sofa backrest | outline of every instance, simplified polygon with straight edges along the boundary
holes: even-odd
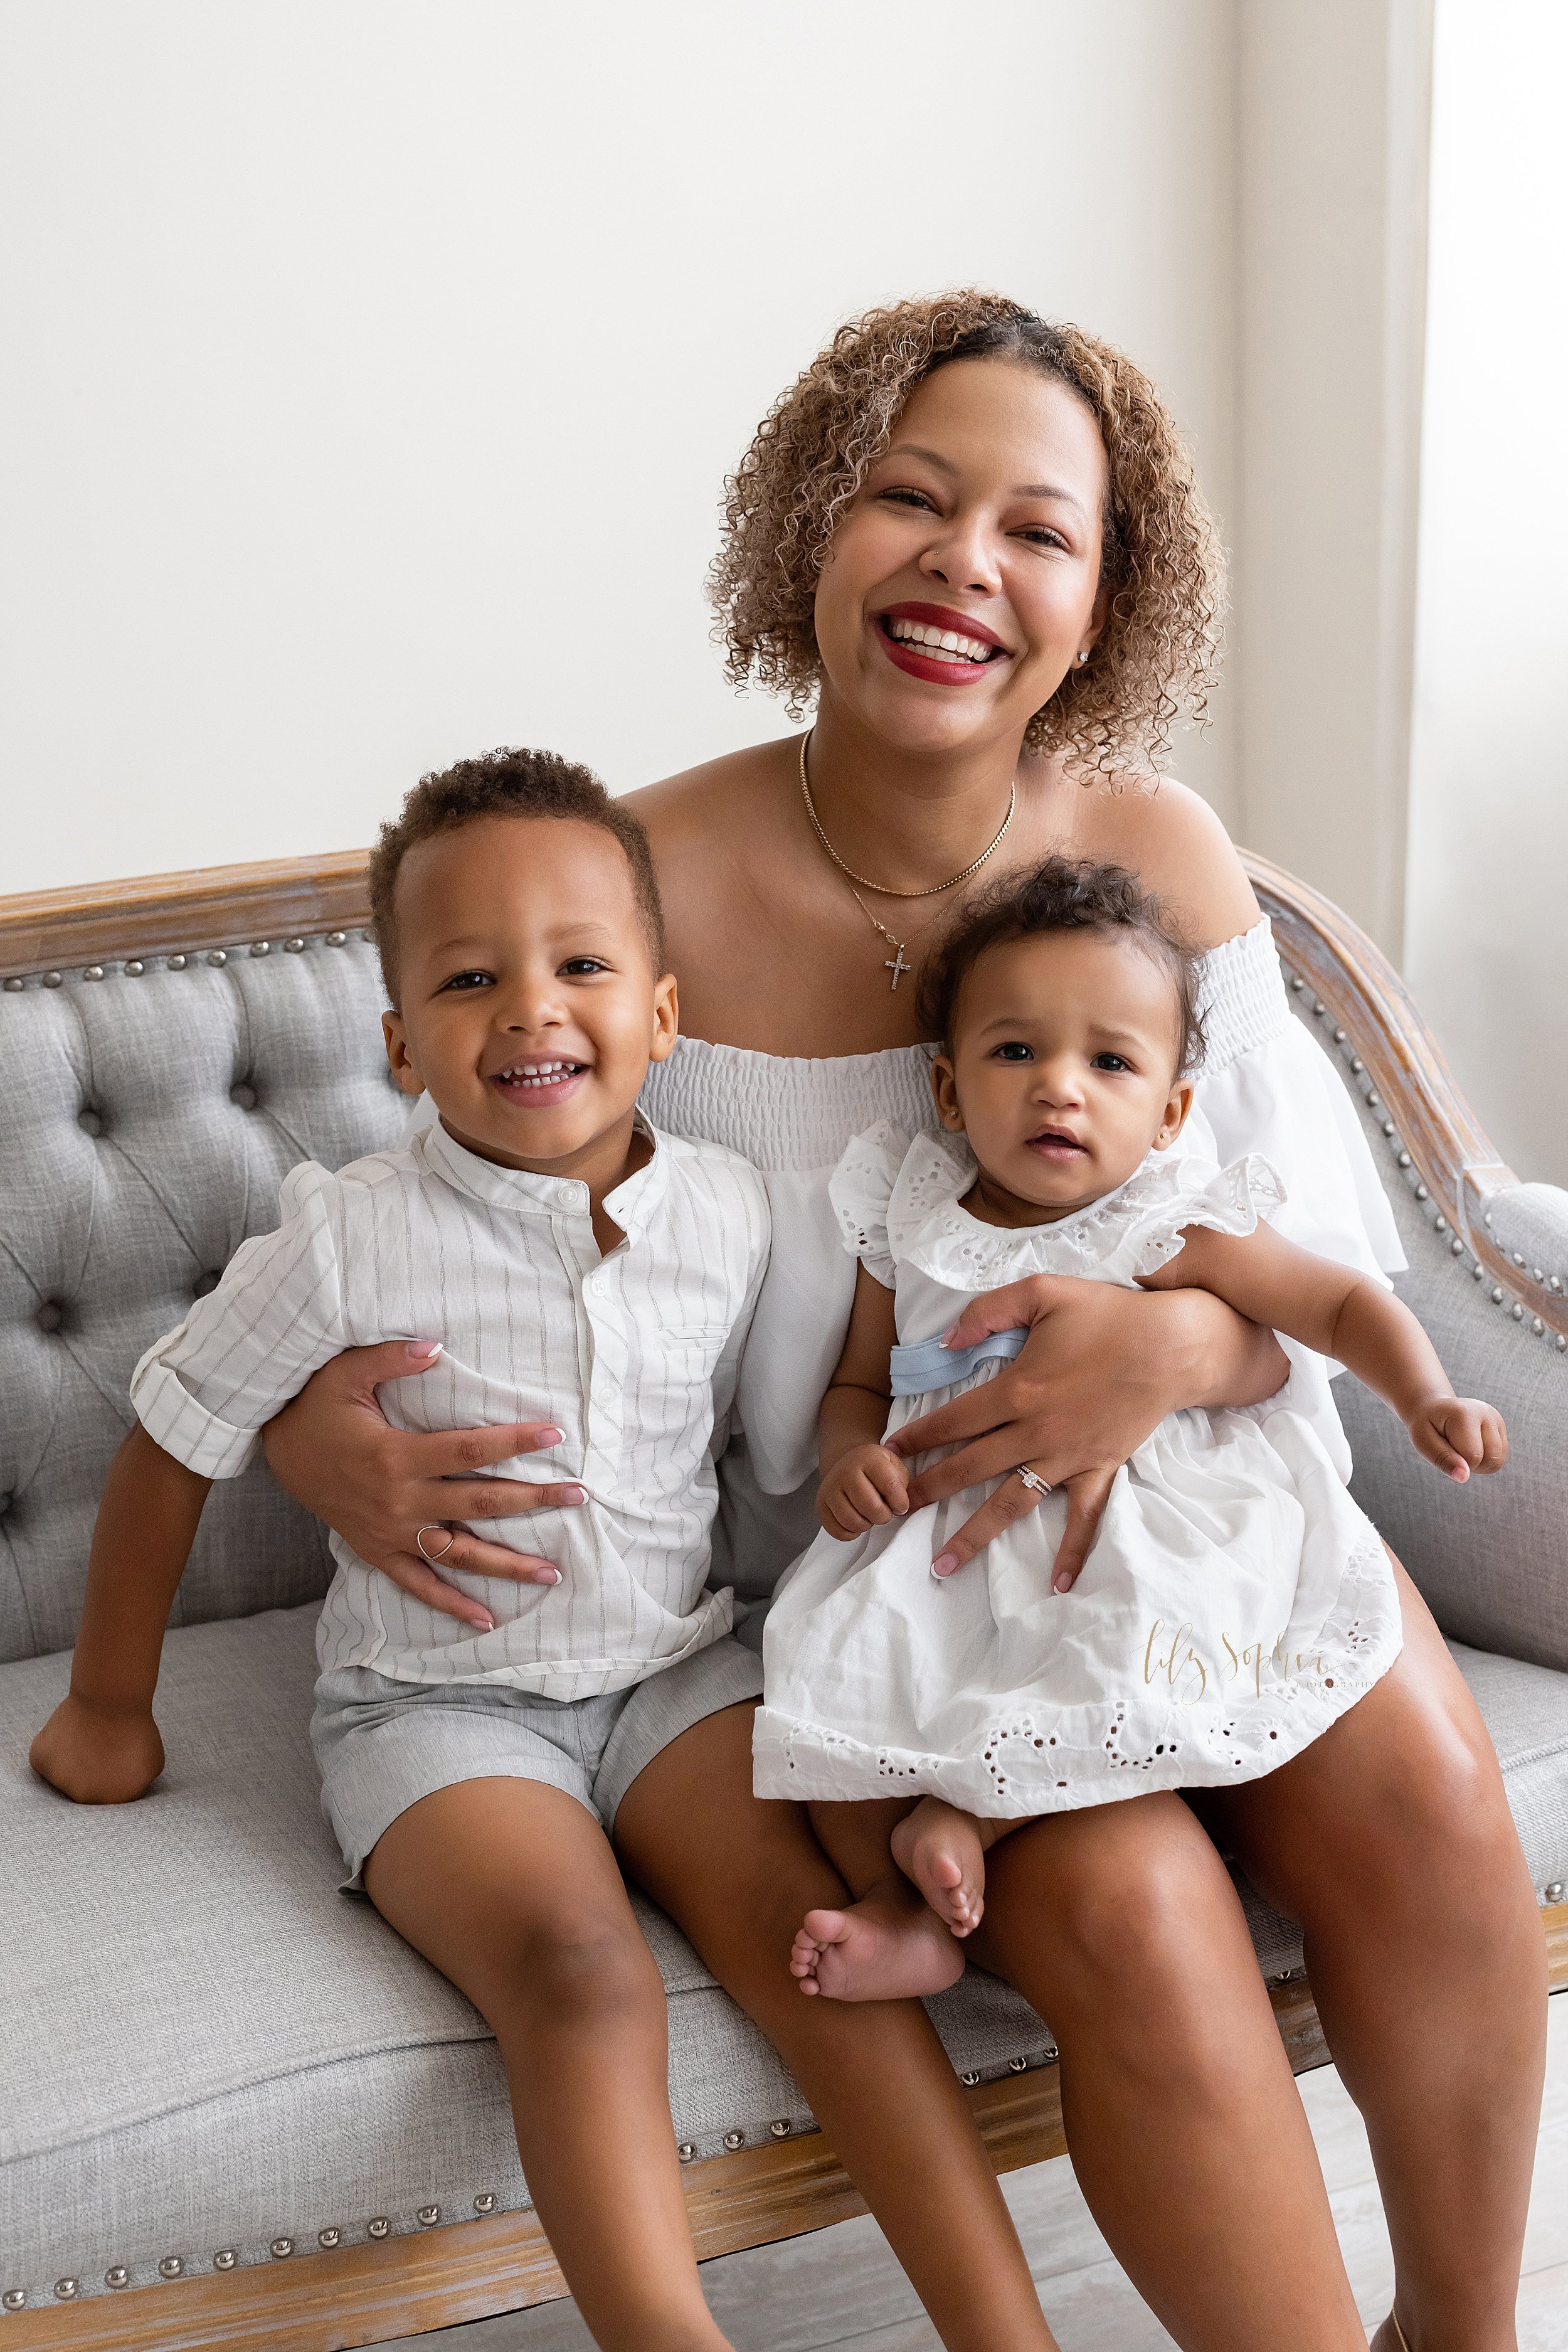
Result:
[[[96,1503],[110,1460],[131,1421],[127,1385],[139,1354],[214,1283],[240,1241],[274,1224],[281,1176],[305,1157],[332,1167],[397,1139],[407,1106],[389,1077],[380,1036],[380,974],[367,932],[350,927],[172,954],[155,925],[192,921],[204,943],[264,904],[364,905],[359,860],[308,869],[257,868],[192,879],[173,911],[93,911],[94,923],[123,923],[121,955],[51,970],[34,967],[0,986],[0,1660],[63,1649],[75,1640]],[[1418,1458],[1387,1410],[1346,1377],[1336,1390],[1356,1462],[1355,1491],[1419,1582],[1445,1631],[1477,1646],[1568,1669],[1568,1193],[1517,1182],[1493,1161],[1399,983],[1369,942],[1303,887],[1254,859],[1250,866],[1291,973],[1291,1005],[1329,1052],[1369,1140],[1412,1265],[1398,1286],[1432,1333],[1459,1391],[1487,1395],[1509,1418],[1516,1452],[1510,1473],[1458,1491]],[[319,1598],[330,1575],[323,1532],[257,1465],[214,1488],[172,1615],[176,1623],[242,1615]]]
[[[139,1355],[212,1285],[241,1241],[275,1224],[281,1176],[306,1157],[332,1167],[395,1140],[408,1108],[387,1072],[378,1018],[384,1001],[373,947],[357,931],[141,960],[8,980],[0,991],[0,1660],[58,1650],[75,1641],[95,1507],[110,1461],[132,1420],[127,1384]],[[304,1602],[324,1592],[330,1567],[321,1529],[257,1465],[214,1490],[171,1622],[199,1622]]]

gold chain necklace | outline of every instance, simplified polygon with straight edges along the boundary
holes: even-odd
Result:
[[[878,884],[850,868],[828,839],[815,810],[808,781],[807,749],[814,735],[814,728],[800,740],[799,770],[800,785],[807,813],[821,846],[844,876],[857,904],[878,933],[895,949],[894,958],[883,962],[893,974],[891,987],[895,992],[901,977],[915,968],[904,961],[904,940],[901,940],[867,908],[855,884],[884,896],[913,899],[942,895],[974,876],[990,858],[1009,832],[1016,808],[1016,776],[1010,787],[1009,809],[998,832],[982,854],[959,872],[938,884],[914,890],[899,889]]]

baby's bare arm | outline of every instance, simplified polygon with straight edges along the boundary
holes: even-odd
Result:
[[[840,1540],[848,1540],[906,1508],[908,1478],[904,1465],[881,1445],[891,1398],[890,1353],[896,1338],[894,1294],[871,1276],[859,1265],[850,1325],[841,1355],[821,1406],[819,1419],[819,1517],[826,1531]]]
[[[163,1452],[138,1424],[125,1439],[110,1468],[96,1520],[83,1613],[73,1659],[70,1691],[33,1741],[30,1761],[41,1777],[78,1802],[122,1802],[142,1794],[163,1767],[163,1751],[152,1710],[168,1614],[196,1531],[210,1484]]]
[[[1202,1287],[1223,1298],[1247,1317],[1344,1364],[1396,1412],[1422,1454],[1462,1484],[1471,1470],[1493,1472],[1507,1459],[1506,1431],[1495,1410],[1477,1400],[1457,1399],[1432,1344],[1416,1317],[1392,1294],[1363,1275],[1299,1247],[1261,1223],[1249,1237],[1222,1234],[1199,1227],[1186,1229],[1183,1252],[1144,1286],[1161,1288]]]

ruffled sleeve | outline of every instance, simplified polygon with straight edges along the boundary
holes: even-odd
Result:
[[[1250,1153],[1263,1154],[1282,1179],[1289,1197],[1273,1223],[1288,1240],[1383,1282],[1406,1265],[1389,1204],[1346,1090],[1320,1044],[1291,1013],[1267,919],[1205,956],[1202,983],[1207,1049],[1183,1141],[1224,1167]],[[1350,1475],[1350,1453],[1331,1397],[1330,1380],[1342,1369],[1286,1336],[1279,1341],[1292,1367],[1286,1387],[1259,1414],[1283,1405],[1312,1423],[1343,1476]]]
[[[1252,1234],[1260,1222],[1272,1223],[1288,1196],[1277,1172],[1261,1154],[1249,1154],[1141,1221],[1129,1238],[1129,1271],[1135,1277],[1153,1276],[1182,1252],[1186,1230],[1197,1226],[1241,1238]]]
[[[909,1148],[908,1139],[885,1119],[851,1140],[830,1180],[829,1195],[845,1248],[857,1257],[877,1282],[890,1289],[895,1287],[896,1271],[888,1226],[890,1204]]]

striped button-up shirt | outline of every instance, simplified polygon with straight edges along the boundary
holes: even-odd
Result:
[[[285,1180],[279,1230],[242,1245],[218,1286],[137,1365],[131,1396],[145,1429],[160,1446],[204,1476],[235,1476],[256,1454],[261,1428],[320,1366],[344,1349],[397,1339],[439,1339],[445,1352],[434,1370],[382,1387],[381,1405],[393,1426],[420,1433],[517,1422],[552,1423],[564,1432],[559,1446],[497,1465],[496,1475],[582,1485],[586,1502],[474,1525],[476,1533],[553,1559],[562,1579],[552,1587],[455,1573],[450,1581],[485,1602],[497,1624],[482,1634],[411,1598],[331,1537],[337,1566],[317,1642],[323,1669],[359,1664],[413,1683],[490,1680],[565,1700],[625,1688],[717,1638],[731,1625],[731,1593],[706,1591],[717,1487],[713,1461],[726,1441],[741,1349],[767,1261],[770,1223],[763,1181],[747,1163],[718,1146],[653,1134],[650,1160],[606,1197],[604,1207],[625,1238],[605,1256],[594,1238],[586,1184],[506,1169],[475,1157],[433,1124],[399,1148],[329,1171],[307,1162]]]

